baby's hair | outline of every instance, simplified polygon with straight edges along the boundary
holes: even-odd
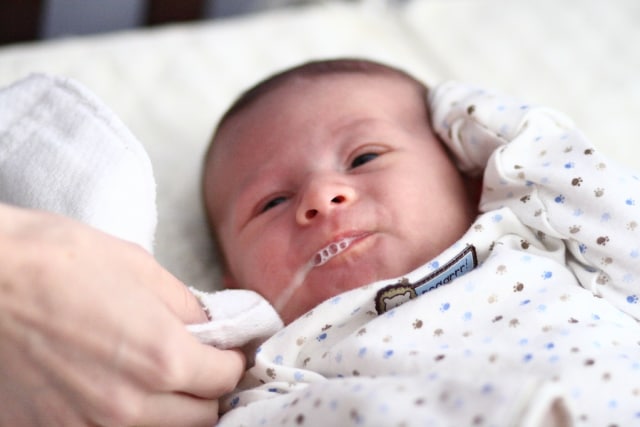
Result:
[[[307,62],[272,75],[244,92],[239,96],[222,117],[219,122],[218,127],[260,98],[275,89],[297,78],[314,78],[334,74],[357,73],[373,76],[383,76],[398,77],[408,81],[413,84],[426,96],[427,88],[424,84],[403,70],[371,60],[352,58],[341,58]]]

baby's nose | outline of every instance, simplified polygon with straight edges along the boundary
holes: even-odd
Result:
[[[307,224],[322,216],[329,216],[337,207],[344,207],[350,203],[355,197],[355,191],[351,187],[342,184],[320,183],[311,183],[308,187],[302,197],[296,213],[296,218],[299,224]]]

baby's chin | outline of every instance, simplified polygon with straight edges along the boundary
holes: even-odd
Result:
[[[281,307],[274,304],[284,323],[288,324],[297,318],[305,314],[320,304],[338,295],[360,287],[365,286],[383,279],[377,274],[372,273],[368,274],[350,275],[341,279],[336,277],[331,280],[320,277],[319,279],[311,278],[298,288],[295,293],[289,301]]]
[[[422,257],[411,259],[405,258],[405,262],[384,263],[379,261],[383,258],[378,257],[378,260],[360,260],[352,265],[347,262],[330,262],[324,265],[313,268],[300,277],[293,279],[289,289],[293,291],[278,303],[273,303],[286,325],[323,302],[345,292],[381,281],[398,279],[414,270],[425,262]],[[287,303],[282,304],[285,298]]]

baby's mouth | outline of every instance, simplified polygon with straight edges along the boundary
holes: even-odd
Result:
[[[303,285],[307,276],[313,268],[318,267],[326,263],[336,256],[348,249],[353,242],[364,237],[364,235],[356,235],[354,236],[346,237],[331,243],[321,249],[313,255],[311,259],[298,270],[293,276],[288,286],[284,288],[281,294],[274,303],[274,306],[278,312],[281,312],[293,295],[295,291]]]
[[[344,251],[349,248],[353,241],[357,240],[358,237],[346,237],[336,242],[333,242],[318,251],[312,258],[310,264],[314,267],[318,267],[326,263],[334,257],[338,255]]]

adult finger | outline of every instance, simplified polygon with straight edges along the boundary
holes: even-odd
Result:
[[[157,394],[149,396],[143,405],[139,419],[135,420],[134,425],[138,426],[169,427],[180,426],[189,427],[204,426],[211,427],[217,422],[218,416],[218,399],[203,399],[184,394],[176,393],[166,393],[164,394]]]
[[[239,381],[244,371],[246,362],[243,353],[237,350],[221,350],[198,342],[195,338],[190,337],[189,342],[181,350],[183,368],[179,370],[179,377],[174,376],[167,384],[172,388],[164,391],[180,391],[198,397],[208,399],[217,398],[232,391]]]
[[[148,266],[145,276],[141,278],[141,282],[157,296],[161,299],[166,306],[183,322],[187,324],[203,323],[208,320],[199,302],[193,293],[179,280],[169,272],[163,268],[145,251],[141,249],[141,256]]]

